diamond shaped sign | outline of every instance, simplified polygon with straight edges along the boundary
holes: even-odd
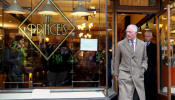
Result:
[[[20,31],[21,31],[23,35],[27,37],[28,39],[33,45],[41,54],[46,60],[49,60],[50,58],[57,50],[62,44],[62,43],[66,41],[66,40],[75,29],[75,27],[65,15],[57,6],[53,1],[54,0],[50,0],[50,1],[52,4],[57,10],[65,19],[72,27],[72,29],[64,38],[61,42],[50,55],[46,56],[36,45],[32,40],[30,37],[31,36],[28,36],[22,28],[21,26],[30,18],[28,17],[31,17],[34,12],[38,9],[45,0],[41,0],[38,4],[33,10],[26,18],[19,26],[20,27],[18,27]]]

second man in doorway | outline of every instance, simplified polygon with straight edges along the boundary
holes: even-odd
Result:
[[[146,100],[157,100],[156,95],[157,97],[157,93],[156,88],[157,88],[156,81],[156,72],[155,74],[156,68],[156,44],[152,43],[151,41],[153,37],[152,32],[150,31],[146,31],[144,35],[145,39],[145,43],[147,51],[148,63],[148,68],[144,75],[145,79],[144,81],[145,85]]]

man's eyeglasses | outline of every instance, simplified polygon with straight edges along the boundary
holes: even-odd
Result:
[[[126,31],[126,33],[133,33],[133,31]]]

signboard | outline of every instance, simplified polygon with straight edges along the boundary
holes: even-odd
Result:
[[[63,17],[68,23],[72,28],[69,33],[68,31],[67,33],[66,25],[67,27],[67,24],[57,23],[51,24],[53,23],[45,24],[35,24],[31,23],[27,25],[27,32],[28,30],[30,34],[27,34],[25,30],[22,27],[22,26],[32,15],[33,14],[37,11],[40,6],[41,8],[42,3],[46,0],[41,0],[28,16],[26,18],[19,26],[18,29],[19,27],[19,29],[25,37],[29,38],[28,39],[33,45],[40,53],[46,60],[49,60],[51,57],[57,50],[62,44],[62,43],[66,41],[66,40],[75,29],[74,25],[70,22],[70,21],[65,15],[57,6],[53,1],[54,0],[50,0],[50,1],[53,6],[57,11],[59,13],[63,16]],[[46,56],[34,42],[31,37],[33,37],[34,33],[37,36],[44,36],[48,35],[59,36],[62,34],[65,36],[63,40],[61,42],[54,50],[50,55]],[[52,17],[49,15],[43,15],[43,17],[50,18]],[[55,32],[51,31],[54,29],[57,31]]]
[[[80,44],[81,42],[80,46],[80,50],[87,51],[97,51],[97,41],[98,43],[97,39],[85,39],[81,38]]]

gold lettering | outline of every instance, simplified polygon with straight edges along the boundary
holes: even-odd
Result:
[[[49,35],[51,33],[53,35],[61,35],[63,32],[63,35],[67,35],[66,25],[68,24],[52,24],[51,26],[48,24],[43,24],[43,26],[40,24],[35,24],[37,25],[33,24],[28,24],[27,28],[30,32],[30,33],[32,37],[34,33],[35,34],[36,31],[36,35]],[[53,30],[56,30],[56,33],[53,33]]]
[[[57,28],[56,32],[57,30],[57,35],[60,35],[60,31],[62,24],[57,24]]]
[[[43,24],[43,27],[44,35],[46,35],[46,24]]]
[[[52,24],[54,25],[51,25],[50,29],[50,33],[54,35],[56,35],[56,34],[52,32],[52,27],[56,25],[57,24]]]
[[[42,25],[41,24],[37,24],[37,35],[42,35],[41,31],[42,33]],[[41,29],[39,32],[39,26],[41,27],[40,30]]]
[[[49,31],[50,33],[49,28],[49,24],[46,24],[46,35],[48,35],[49,35]],[[47,34],[47,33],[48,33],[48,34]]]
[[[67,34],[66,25],[68,24],[63,24],[63,31],[66,32],[62,35],[66,35]]]
[[[34,32],[35,34],[36,29],[36,26],[33,24],[29,24],[27,27],[27,28],[31,33],[31,37]]]

